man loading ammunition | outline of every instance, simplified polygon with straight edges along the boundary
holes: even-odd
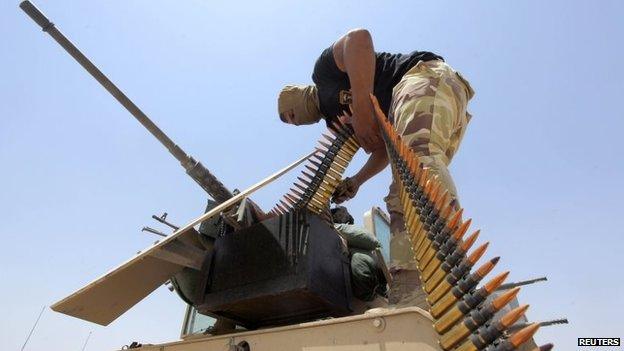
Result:
[[[315,85],[302,86],[296,85],[285,86],[279,94],[278,109],[280,119],[286,123],[295,125],[314,124],[325,118],[326,124],[338,119],[351,125],[360,144],[370,156],[362,168],[354,176],[345,178],[334,194],[334,202],[339,203],[354,197],[362,184],[388,166],[388,156],[375,118],[370,93],[375,94],[383,112],[403,139],[419,157],[424,166],[440,179],[457,205],[457,192],[447,167],[457,150],[470,118],[466,108],[474,93],[469,84],[439,56],[431,52],[417,51],[407,54],[375,53],[370,33],[363,28],[350,31],[321,53],[315,64],[312,76]],[[398,185],[395,179],[385,200],[391,220],[390,269],[393,274],[393,282],[389,295],[389,303],[426,307],[412,252],[406,232],[402,208],[398,198]]]

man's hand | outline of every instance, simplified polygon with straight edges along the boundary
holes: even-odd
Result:
[[[352,198],[356,195],[360,187],[360,183],[354,178],[346,177],[348,178],[343,179],[341,183],[337,187],[334,192],[332,197],[332,201],[337,204],[339,204]]]

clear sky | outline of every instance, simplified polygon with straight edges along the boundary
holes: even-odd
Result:
[[[40,1],[36,2],[57,26],[185,150],[200,160],[230,188],[245,188],[311,150],[323,127],[287,127],[277,119],[275,98],[283,83],[309,83],[312,66],[319,53],[351,27],[369,28],[378,51],[407,52],[418,49],[438,52],[470,81],[477,94],[469,106],[474,117],[451,168],[467,215],[482,232],[481,241],[492,241],[487,257],[502,255],[497,271],[510,269],[513,281],[547,275],[549,282],[524,288],[519,300],[532,304],[527,316],[534,321],[567,316],[571,325],[543,329],[537,336],[538,343],[555,342],[560,350],[576,349],[576,337],[623,337],[624,281],[620,270],[624,231],[621,222],[624,169],[621,141],[624,125],[624,55],[622,49],[624,1],[438,1],[370,2],[302,1],[240,2],[208,1]],[[19,350],[41,308],[64,297],[153,242],[157,238],[139,231],[144,224],[160,228],[149,217],[167,210],[171,220],[181,225],[200,214],[205,204],[205,194],[154,139],[113,98],[18,8],[18,1],[0,1],[0,227],[3,251],[0,255],[0,350]],[[106,328],[46,310],[27,350],[80,350],[89,332],[93,332],[86,350],[114,350],[133,340],[154,343],[177,339],[185,304],[163,287]],[[390,177],[387,171],[363,186],[357,199],[347,204],[357,217],[372,205],[382,206]],[[252,197],[269,210],[298,174],[294,172]],[[365,158],[358,156],[347,173],[352,174]]]

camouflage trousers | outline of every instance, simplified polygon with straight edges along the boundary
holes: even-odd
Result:
[[[448,65],[442,61],[428,61],[419,63],[405,74],[393,91],[392,102],[389,113],[389,119],[402,138],[419,157],[420,161],[438,178],[457,204],[457,191],[447,167],[458,149],[468,123],[471,117],[467,110],[467,104],[474,94],[468,82]],[[390,260],[390,269],[394,271],[416,269],[409,237],[406,232],[403,211],[398,195],[398,184],[393,180],[388,196],[384,198],[391,221]]]

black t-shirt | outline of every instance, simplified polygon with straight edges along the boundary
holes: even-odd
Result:
[[[333,56],[333,45],[323,51],[315,64],[312,76],[313,81],[317,87],[318,91],[320,110],[326,120],[334,119],[348,109],[348,105],[344,104],[345,100],[341,100],[341,91],[346,92],[350,90],[350,84],[348,75],[340,70],[337,66]],[[384,113],[388,116],[392,95],[392,89],[401,79],[405,73],[420,61],[443,60],[442,57],[430,52],[422,51],[415,51],[408,54],[391,54],[383,52],[375,53],[376,59],[374,81],[374,94],[377,98]]]

